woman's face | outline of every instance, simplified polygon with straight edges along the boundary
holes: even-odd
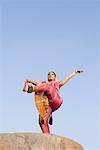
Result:
[[[56,76],[53,72],[49,72],[51,73],[48,73],[48,81],[55,81],[56,80]]]

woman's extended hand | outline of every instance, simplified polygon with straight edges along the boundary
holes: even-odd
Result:
[[[77,74],[85,72],[82,70],[76,70],[75,73]]]

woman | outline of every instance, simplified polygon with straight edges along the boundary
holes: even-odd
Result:
[[[49,106],[48,108],[46,117],[43,119],[42,120],[40,114],[39,117],[39,124],[41,129],[43,133],[50,133],[50,131],[48,123],[49,121],[49,124],[52,124],[52,112],[53,112],[59,108],[62,104],[63,101],[59,94],[59,90],[61,86],[62,87],[65,84],[72,78],[78,74],[82,73],[84,71],[82,70],[77,70],[75,71],[65,78],[59,82],[56,82],[56,76],[55,72],[52,71],[48,73],[48,82],[37,82],[33,80],[26,80],[23,90],[25,92],[30,92],[28,87],[27,83],[31,83],[31,84],[35,85],[35,86],[31,88],[31,92],[35,92],[35,93],[39,92],[37,93],[45,92],[46,96],[47,95],[49,102]]]

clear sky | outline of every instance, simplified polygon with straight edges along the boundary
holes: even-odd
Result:
[[[35,107],[33,98],[34,94],[29,94],[22,92],[25,79],[33,79],[37,81],[47,81],[47,73],[52,70],[56,72],[58,81],[69,75],[71,73],[76,69],[84,69],[84,74],[79,75],[69,81],[65,86],[61,88],[60,93],[64,101],[60,109],[53,114],[53,126],[51,126],[51,133],[67,137],[75,140],[82,144],[85,150],[100,150],[100,96],[99,92],[100,88],[100,77],[99,79],[100,71],[99,67],[100,59],[100,51],[99,53],[100,46],[99,42],[100,34],[100,1],[59,1],[28,1],[29,0],[23,1],[10,1],[6,0],[1,2],[0,7],[0,43],[1,41],[0,50],[0,98],[0,133],[19,132],[36,132],[41,133],[38,123],[38,113]]]

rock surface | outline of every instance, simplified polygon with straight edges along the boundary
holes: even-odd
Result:
[[[70,139],[68,139],[64,137],[53,135],[51,133],[51,135],[35,133],[10,133],[8,134],[0,134],[0,150],[83,150],[82,146],[76,142]]]

